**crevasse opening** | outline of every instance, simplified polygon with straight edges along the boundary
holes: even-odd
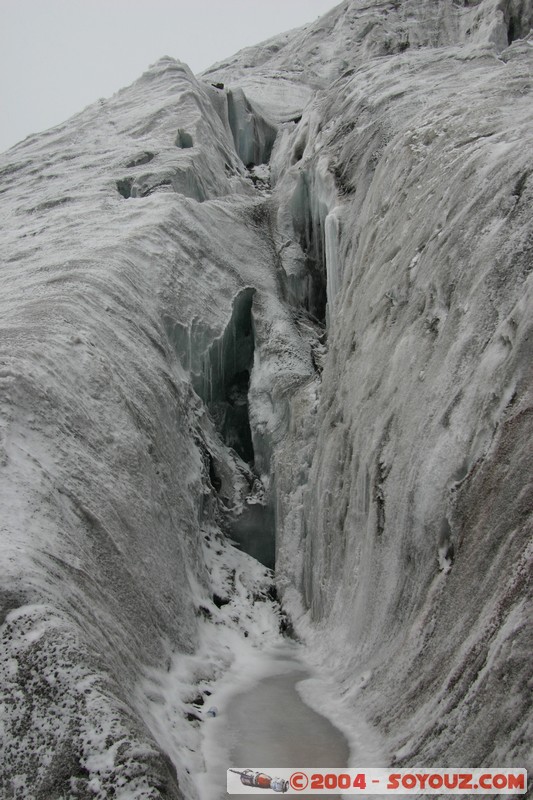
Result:
[[[247,288],[240,292],[235,299],[231,319],[222,336],[214,341],[203,356],[200,375],[193,374],[193,385],[197,393],[205,403],[226,445],[232,448],[244,462],[253,468],[254,454],[248,407],[248,393],[254,354],[254,335],[251,314],[254,290]]]
[[[181,330],[181,350],[185,349],[187,365],[192,367],[192,380],[195,390],[204,402],[226,446],[232,449],[247,466],[250,482],[255,469],[255,459],[249,413],[249,401],[248,396],[254,359],[255,339],[252,315],[254,289],[246,288],[239,293],[234,300],[231,318],[223,334],[208,347],[200,358],[199,371],[195,372],[194,366],[199,354],[194,352],[196,345],[188,336],[184,349],[184,338]],[[253,491],[261,482],[257,479],[251,488],[249,497],[242,507],[225,513],[227,533],[241,549],[269,568],[275,569],[275,526],[272,505],[265,500],[261,491]],[[213,464],[210,460],[210,480],[214,489],[218,492],[219,478]]]
[[[327,294],[327,282],[325,260],[325,221],[328,211],[327,206],[316,193],[311,190],[307,174],[302,170],[291,203],[294,228],[306,260],[305,278],[296,282],[288,278],[289,302],[302,306],[315,320],[324,323],[326,318]]]

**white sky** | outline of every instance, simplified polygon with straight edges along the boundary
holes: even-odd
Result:
[[[338,0],[0,0],[0,152],[30,134],[56,125],[99,98],[108,96],[138,78],[148,65],[164,55],[170,55],[188,63],[193,72],[198,72],[242,48],[313,20],[337,4]]]

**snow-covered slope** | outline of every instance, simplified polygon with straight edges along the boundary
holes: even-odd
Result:
[[[228,128],[221,120],[207,90],[181,65],[167,58],[150,70],[131,88],[87,110],[62,127],[30,139],[3,157],[1,394],[2,620],[3,751],[2,768],[5,792],[19,790],[25,797],[80,796],[132,796],[135,789],[166,785],[166,796],[179,796],[173,768],[157,749],[131,697],[142,666],[164,666],[173,652],[192,653],[197,646],[199,605],[209,607],[214,588],[204,560],[202,531],[215,524],[214,481],[225,505],[239,505],[252,477],[220,443],[175,351],[210,382],[204,349],[230,325],[235,297],[249,285],[260,295],[275,286],[270,242],[255,221],[258,192],[243,174]],[[186,132],[193,139],[193,147],[178,147]]]
[[[232,661],[232,644],[255,628],[250,647],[275,634],[277,609],[269,598],[267,572],[221,539],[222,530],[240,537],[248,517],[267,532],[275,507],[277,588],[317,663],[329,664],[346,707],[365,716],[384,737],[393,763],[528,766],[531,737],[531,338],[531,209],[533,10],[528,0],[367,2],[347,0],[315,23],[244,51],[196,79],[181,63],[164,57],[131,86],[50,131],[30,138],[0,157],[2,263],[0,397],[2,784],[6,797],[194,797],[201,726],[193,705]],[[181,688],[163,713],[154,713],[163,680],[153,676],[166,666]]]

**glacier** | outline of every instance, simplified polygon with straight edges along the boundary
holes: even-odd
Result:
[[[207,709],[270,677],[281,652],[295,647],[311,676],[300,688],[305,701],[344,731],[354,764],[371,740],[366,766],[533,766],[531,422],[532,310],[533,5],[530,0],[345,0],[317,21],[244,50],[196,77],[183,63],[164,56],[129,87],[0,155],[2,272],[0,356],[0,687],[0,788],[5,798],[177,798],[205,800],[225,796],[208,775],[225,719],[207,720]]]

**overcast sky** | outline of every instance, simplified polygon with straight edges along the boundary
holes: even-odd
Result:
[[[337,4],[338,0],[0,0],[0,152],[31,134],[58,124],[100,97],[107,97],[139,77],[146,67],[165,54],[187,62],[195,73],[242,48],[315,19]]]

